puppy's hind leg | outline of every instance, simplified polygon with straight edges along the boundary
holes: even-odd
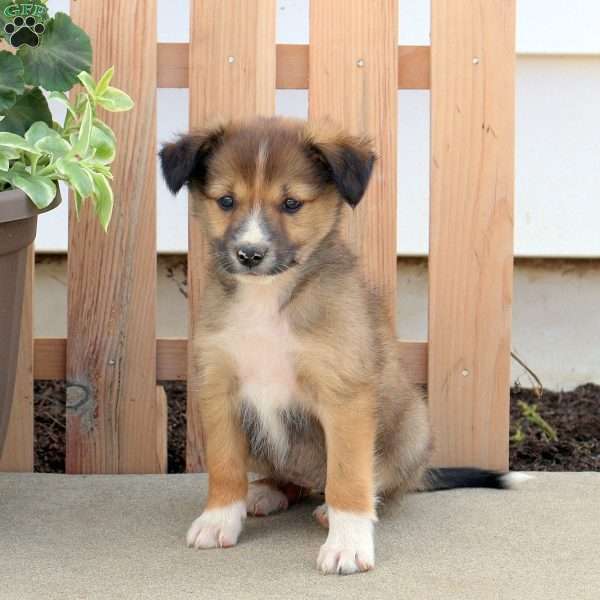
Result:
[[[426,475],[428,462],[430,458],[432,446],[426,406],[421,398],[415,397],[395,419],[392,415],[383,422],[387,424],[381,435],[380,444],[381,451],[377,454],[376,483],[377,496],[383,499],[404,494],[421,489]]]
[[[316,508],[313,512],[313,515],[319,524],[323,527],[327,529],[329,528],[328,506],[325,502]]]
[[[290,506],[298,502],[309,494],[309,490],[291,483],[281,483],[271,479],[267,478],[254,481],[249,484],[248,495],[246,501],[247,511],[249,515],[257,516],[266,516],[273,513],[285,510]]]

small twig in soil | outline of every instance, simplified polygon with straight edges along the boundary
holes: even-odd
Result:
[[[518,357],[514,351],[511,351],[511,357],[522,367],[523,367],[533,380],[536,385],[533,388],[537,397],[541,398],[543,394],[544,387],[541,381],[534,371],[521,359]]]

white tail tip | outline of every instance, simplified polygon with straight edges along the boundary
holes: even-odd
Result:
[[[523,472],[509,472],[504,475],[501,478],[503,485],[508,488],[513,488],[518,486],[534,478],[534,476]]]

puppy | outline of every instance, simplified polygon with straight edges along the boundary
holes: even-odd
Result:
[[[196,549],[236,545],[247,513],[263,516],[284,508],[310,491],[324,491],[326,504],[314,511],[319,521],[330,529],[316,563],[321,572],[345,574],[368,570],[374,567],[373,525],[376,520],[375,497],[416,490],[469,486],[503,487],[505,481],[500,474],[474,470],[426,471],[432,447],[426,405],[422,394],[407,381],[396,338],[380,299],[365,285],[357,259],[339,232],[344,213],[362,200],[376,161],[369,139],[349,135],[327,123],[314,125],[282,118],[261,118],[247,122],[218,124],[165,145],[160,153],[164,177],[173,194],[185,185],[189,187],[195,220],[209,244],[210,252],[197,334],[192,341],[193,375],[189,390],[201,413],[209,491],[205,511],[191,524],[186,541]],[[248,484],[247,472],[262,474],[264,479]]]

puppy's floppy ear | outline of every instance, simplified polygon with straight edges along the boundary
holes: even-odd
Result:
[[[310,124],[305,132],[305,142],[309,156],[315,161],[325,182],[332,183],[345,201],[353,208],[358,204],[364,195],[370,179],[376,158],[370,138],[362,136],[355,136],[345,133],[329,122],[318,124]]]
[[[164,144],[159,154],[164,178],[170,191],[175,194],[185,185],[196,182],[202,185],[206,182],[208,163],[211,156],[222,142],[226,131],[225,124],[220,123],[205,129],[181,136],[176,142]]]

